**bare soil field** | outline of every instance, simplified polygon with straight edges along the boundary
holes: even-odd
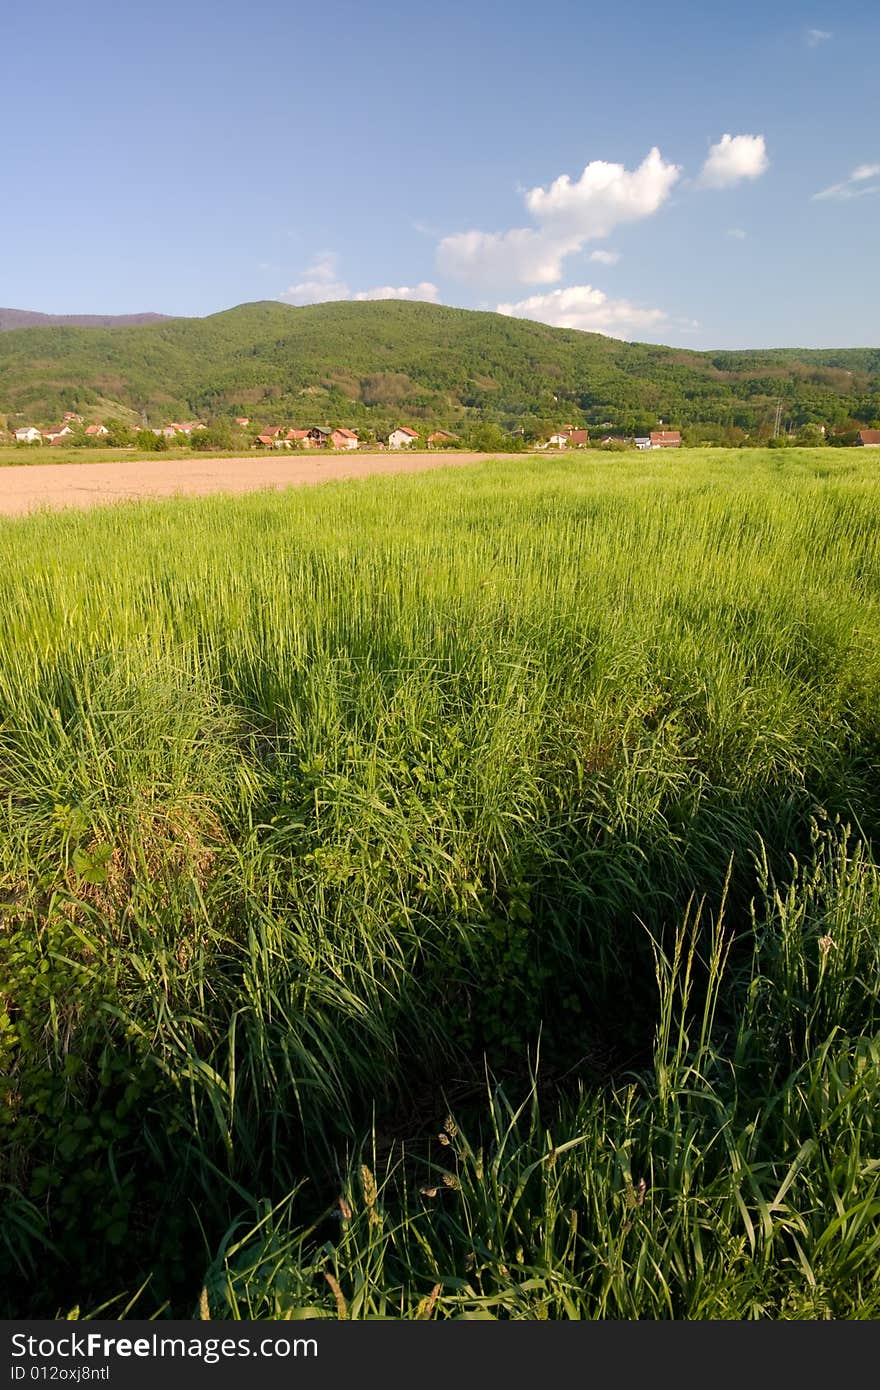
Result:
[[[240,494],[262,489],[277,489],[373,475],[425,471],[441,467],[460,466],[488,459],[486,454],[458,452],[413,454],[399,453],[311,456],[165,459],[81,464],[11,465],[0,470],[0,514],[16,516],[44,508],[84,508],[121,501],[203,495],[217,493]]]

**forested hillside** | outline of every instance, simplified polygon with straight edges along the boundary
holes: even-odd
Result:
[[[135,326],[23,328],[0,334],[0,410],[10,422],[50,423],[64,409],[106,414],[108,401],[135,410],[152,424],[178,416],[247,415],[263,421],[336,421],[365,426],[401,419],[459,426],[479,419],[526,430],[541,422],[602,425],[633,433],[656,424],[659,417],[682,428],[697,423],[752,432],[768,427],[781,400],[785,425],[795,428],[814,421],[833,427],[869,422],[880,416],[880,349],[777,350],[705,353],[634,343],[498,315],[405,301],[334,302],[297,308],[265,300],[199,319],[167,319]]]

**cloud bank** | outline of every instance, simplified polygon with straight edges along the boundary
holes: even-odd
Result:
[[[399,299],[437,302],[439,295],[439,290],[436,284],[428,281],[424,281],[412,287],[403,286],[397,287],[385,285],[368,290],[356,292],[350,296],[355,301],[361,301],[387,299]]]
[[[353,292],[345,281],[340,278],[337,271],[337,258],[334,252],[322,252],[303,273],[305,278],[299,282],[290,286],[278,296],[282,301],[301,306],[314,303],[338,300],[364,301],[386,299],[400,299],[437,302],[439,295],[438,286],[426,280],[414,286],[399,286],[383,285],[370,289]]]
[[[603,292],[589,285],[579,285],[531,296],[516,302],[498,304],[497,311],[504,315],[533,319],[555,326],[603,333],[614,337],[624,337],[665,321],[667,316],[661,309],[641,308],[624,299],[611,299]]]

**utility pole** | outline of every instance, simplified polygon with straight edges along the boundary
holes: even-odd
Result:
[[[783,405],[782,399],[780,398],[777,403],[773,431],[773,438],[778,437],[780,430]]]

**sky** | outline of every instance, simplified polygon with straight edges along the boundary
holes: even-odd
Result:
[[[490,310],[629,339],[706,348],[880,346],[880,83],[880,6],[873,0],[739,0],[736,5],[577,0],[325,0],[321,5],[292,0],[160,0],[128,6],[113,0],[6,0],[0,102],[5,194],[0,219],[0,305],[53,313],[159,313],[200,316],[262,298],[298,304],[334,299],[399,297]]]

